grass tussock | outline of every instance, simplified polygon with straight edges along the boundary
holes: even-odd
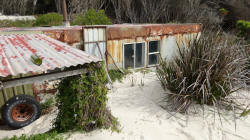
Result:
[[[221,32],[216,33],[212,32],[203,31],[200,37],[197,37],[193,40],[186,43],[186,49],[181,48],[181,44],[178,44],[178,49],[179,55],[171,62],[169,62],[162,60],[160,64],[157,68],[157,75],[163,87],[167,92],[167,98],[168,107],[173,111],[186,113],[191,105],[192,104],[197,103],[203,105],[212,105],[216,107],[227,104],[232,107],[234,106],[232,99],[227,99],[226,97],[244,86],[249,80],[246,75],[247,71],[246,66],[247,59],[244,54],[245,50],[238,39],[227,36]]]

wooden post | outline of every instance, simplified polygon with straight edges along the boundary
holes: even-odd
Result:
[[[67,11],[66,0],[61,0],[61,7],[63,15],[63,24],[62,22],[63,26],[67,27],[71,25],[70,24],[68,18]]]

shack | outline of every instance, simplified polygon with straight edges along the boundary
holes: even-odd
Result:
[[[142,68],[154,66],[158,64],[160,57],[167,60],[170,60],[176,55],[178,47],[183,47],[190,40],[194,38],[199,36],[202,29],[202,24],[118,24],[116,25],[104,25],[82,26],[60,27],[49,27],[27,28],[4,28],[0,29],[0,31],[21,31],[38,32],[46,35],[57,40],[64,42],[72,46],[82,50],[90,54],[101,58],[101,54],[104,55],[108,64],[109,68],[113,68],[115,63],[120,67],[127,69],[128,68]],[[99,45],[101,52],[98,50],[97,44]]]
[[[73,48],[65,43],[59,41],[51,38],[43,34],[35,33],[5,32],[1,32],[0,37],[0,108],[0,113],[5,123],[14,128],[20,128],[29,124],[35,120],[40,116],[40,106],[36,99],[36,92],[34,92],[33,84],[49,80],[54,80],[70,76],[86,73],[85,64],[92,63],[96,63],[102,60],[90,55],[78,49]]]
[[[191,40],[199,36],[203,27],[199,24],[122,24],[118,25],[79,26],[63,27],[47,27],[25,28],[0,28],[0,90],[0,107],[7,104],[11,100],[18,100],[14,98],[24,94],[35,95],[44,91],[44,86],[37,86],[32,83],[51,79],[60,78],[67,76],[82,74],[84,71],[76,67],[75,71],[57,71],[63,68],[80,65],[93,62],[98,62],[103,58],[109,68],[113,68],[116,64],[119,68],[132,69],[151,67],[159,64],[159,59],[162,58],[170,61],[176,54],[179,47],[184,47]],[[29,108],[26,104],[12,110],[12,121],[8,121],[5,116],[5,120],[10,125],[17,128],[27,125],[38,117],[30,117],[33,115],[28,109],[26,114],[20,112],[20,108]],[[31,55],[36,55],[42,59],[43,63],[38,66],[33,64],[30,59]],[[37,76],[30,76],[35,74]],[[7,114],[6,112],[1,114]]]

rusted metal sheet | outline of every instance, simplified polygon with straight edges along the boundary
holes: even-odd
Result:
[[[50,70],[54,70],[56,68],[60,68],[74,66],[82,64],[100,61],[101,60],[88,54],[80,50],[73,48],[66,44],[51,38],[43,34],[14,34],[10,35],[0,35],[0,63],[1,61],[0,70],[0,76],[5,77],[10,75],[14,76],[19,74],[33,72],[42,72]],[[38,55],[42,60],[42,65],[38,66],[32,63],[31,58],[32,55]]]
[[[141,43],[145,43],[145,62],[148,62],[148,43],[151,41],[160,41],[160,53],[162,58],[167,60],[170,61],[177,55],[178,47],[185,47],[189,42],[191,40],[199,36],[201,34],[199,33],[187,33],[185,34],[176,34],[172,35],[156,36],[142,37],[138,37],[134,39],[126,39],[108,40],[107,43],[107,52],[110,53],[113,58],[117,64],[118,65],[121,67],[122,67],[124,62],[123,53],[123,45],[125,44],[132,43],[136,43],[140,42]],[[113,61],[108,56],[108,63],[112,68]],[[149,64],[145,63],[145,67],[149,66],[147,65]]]
[[[138,37],[160,36],[167,35],[179,34],[190,33],[196,33],[200,32],[202,28],[200,24],[136,24],[138,25],[132,24],[119,24],[121,25],[117,25],[107,26],[107,36],[108,40],[130,39],[134,39]]]
[[[68,44],[71,45],[75,43],[77,43],[81,42],[83,36],[82,31],[83,30],[78,30],[74,29],[70,30],[46,30],[41,32],[48,36],[55,39]]]
[[[50,37],[60,41],[63,42],[68,43],[66,44],[72,45],[75,43],[80,43],[83,37],[82,28],[82,26],[75,26],[67,27],[63,27],[57,26],[59,27],[41,27],[23,28],[14,27],[4,28],[0,28],[0,31],[5,32],[14,32],[12,31],[18,32],[18,31],[22,33],[27,32],[39,32],[45,34]]]
[[[120,40],[114,40],[112,41],[108,41],[107,44],[107,52],[112,56],[116,63],[118,63],[120,65],[119,63],[123,62],[122,61],[122,41]],[[109,61],[106,63],[110,64],[113,64],[113,62],[111,58],[110,57],[106,57],[108,58],[107,60]]]

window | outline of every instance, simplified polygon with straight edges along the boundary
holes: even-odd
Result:
[[[150,41],[148,47],[148,65],[154,65],[159,63],[160,51],[159,52],[160,48],[160,41]]]
[[[133,43],[131,44],[125,44],[123,49],[124,55],[123,53],[124,57],[124,68],[128,69],[129,68],[137,68],[144,67],[145,65],[145,43]]]

